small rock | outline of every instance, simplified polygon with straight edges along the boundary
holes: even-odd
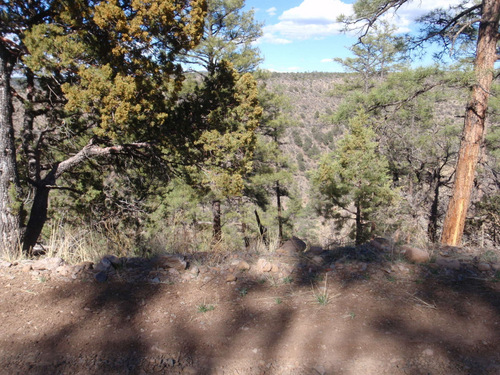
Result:
[[[315,373],[319,374],[320,375],[324,375],[326,374],[326,370],[325,369],[322,365],[317,365],[319,366],[314,367]]]
[[[459,270],[461,266],[459,261],[456,259],[450,259],[439,257],[438,259],[437,257],[436,263],[438,266],[454,270]]]
[[[491,266],[492,270],[496,272],[496,271],[500,271],[500,263],[495,263],[491,264]]]
[[[62,258],[56,257],[52,257],[50,258],[46,258],[35,261],[32,265],[32,269],[35,270],[46,270],[53,271],[63,264],[64,262]]]
[[[182,373],[184,375],[197,375],[199,373],[197,369],[193,367],[189,366],[183,368]]]
[[[158,277],[156,277],[150,280],[150,282],[154,284],[157,284],[161,282],[160,278]]]
[[[306,243],[300,239],[296,237],[292,237],[291,239],[286,241],[280,248],[276,250],[276,253],[280,255],[295,255],[295,254],[303,252],[307,247]]]
[[[30,264],[25,264],[27,265],[23,265],[22,270],[22,272],[28,273],[29,272],[32,270],[32,265]]]
[[[123,259],[121,258],[119,258],[114,255],[106,255],[106,256],[102,258],[108,260],[113,267],[117,268],[122,266],[123,264]]]
[[[245,261],[241,260],[243,261],[239,261],[236,266],[238,270],[242,271],[246,271],[250,269],[250,265]]]
[[[57,267],[55,271],[62,276],[69,276],[73,271],[73,267],[72,267],[68,265],[63,265],[58,267]]]
[[[400,252],[410,261],[416,263],[424,263],[429,261],[430,257],[429,253],[425,250],[405,245],[406,246],[402,246]]]
[[[423,353],[424,356],[432,356],[434,355],[434,351],[432,349],[428,348],[424,350]]]
[[[104,258],[93,268],[97,271],[102,272],[100,271],[105,271],[105,272],[109,271],[112,266],[112,265],[109,259],[105,258]]]
[[[173,254],[175,255],[164,255],[159,257],[155,260],[154,265],[159,268],[170,268],[175,269],[179,271],[182,271],[186,269],[187,265],[187,263],[183,256],[181,255]]]
[[[275,264],[273,263],[271,268],[271,272],[276,273],[280,272],[279,271],[279,267]]]
[[[107,273],[103,271],[100,271],[94,275],[94,278],[97,282],[102,283],[106,282],[108,277]]]
[[[257,267],[260,272],[270,272],[272,269],[272,264],[266,260],[262,258],[260,258],[257,262]]]
[[[228,276],[227,274],[226,281],[227,283],[236,281],[237,279],[237,277],[233,274],[229,274]]]
[[[8,268],[12,266],[12,263],[8,262],[9,261],[0,260],[0,268]]]
[[[318,255],[316,255],[311,258],[311,263],[318,266],[322,265],[324,263],[324,259],[320,256]]]
[[[318,255],[322,253],[323,252],[323,248],[320,246],[311,246],[309,250],[309,254],[310,253],[314,255]]]
[[[191,266],[189,270],[189,271],[192,275],[197,276],[200,272],[200,271],[199,267],[195,266]]]
[[[489,263],[483,262],[482,262],[477,265],[478,270],[482,272],[490,271],[492,268]]]
[[[94,263],[89,261],[85,261],[73,266],[75,267],[74,270],[76,272],[80,272],[80,271],[93,269]]]
[[[180,273],[177,269],[173,268],[169,268],[168,271],[169,274],[173,276],[178,277],[180,276]]]

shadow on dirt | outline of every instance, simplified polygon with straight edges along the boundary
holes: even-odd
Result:
[[[65,283],[39,296],[48,305],[39,313],[42,321],[47,316],[60,316],[51,329],[35,339],[13,343],[9,352],[19,354],[3,371],[34,374],[292,374],[500,374],[500,296],[498,284],[487,278],[473,277],[467,270],[451,271],[396,261],[364,244],[360,247],[340,248],[321,253],[322,263],[312,257],[297,257],[292,274],[292,282],[241,272],[235,282],[227,283],[224,274],[209,273],[202,281],[163,283],[110,281],[100,284],[93,281]],[[323,304],[318,297],[323,294],[326,298]],[[28,360],[21,358],[30,352]]]

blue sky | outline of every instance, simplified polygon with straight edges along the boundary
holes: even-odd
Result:
[[[256,21],[264,22],[264,36],[256,43],[264,58],[261,68],[273,71],[286,72],[304,72],[318,71],[331,72],[342,71],[341,66],[330,59],[335,57],[343,58],[349,55],[348,47],[356,41],[356,37],[345,35],[341,32],[341,26],[335,21],[340,14],[350,14],[354,0],[246,0],[246,9],[254,9]],[[441,7],[446,8],[451,5],[463,2],[459,0],[413,0],[399,10],[397,15],[391,15],[387,18],[397,26],[399,32],[409,32],[416,26],[414,20],[433,9]]]

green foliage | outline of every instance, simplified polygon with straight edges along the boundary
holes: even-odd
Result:
[[[396,28],[392,26],[387,22],[382,22],[379,24],[375,25],[361,38],[360,42],[349,48],[355,57],[337,58],[334,60],[342,65],[347,71],[358,73],[356,81],[350,83],[350,87],[361,87],[365,93],[373,86],[375,80],[385,77],[387,73],[404,69],[407,58],[405,55],[406,47],[402,38],[394,36]]]
[[[243,11],[245,4],[245,0],[212,0],[208,2],[208,7],[204,30],[201,42],[194,50],[189,52],[184,58],[184,62],[195,65],[200,65],[208,71],[222,62],[222,60],[230,61],[238,72],[249,72],[254,70],[261,61],[258,49],[252,44],[262,35],[261,24],[254,21],[254,10]]]
[[[88,123],[94,122],[93,134],[120,142],[129,142],[137,138],[146,139],[158,138],[158,129],[165,125],[169,109],[182,82],[182,71],[175,61],[178,54],[193,47],[199,42],[204,21],[205,5],[204,0],[195,0],[189,4],[158,0],[150,3],[132,2],[126,5],[113,2],[103,2],[88,7],[82,3],[68,4],[53,4],[60,7],[52,23],[35,24],[23,34],[23,40],[29,53],[23,58],[28,68],[41,77],[64,77],[61,88],[66,98],[66,110],[70,113],[86,114]]]
[[[357,243],[361,243],[368,235],[367,225],[377,210],[383,210],[395,200],[397,195],[391,186],[387,160],[379,153],[374,131],[368,125],[368,116],[361,112],[350,121],[349,132],[338,144],[336,152],[323,156],[318,169],[314,175],[312,181],[317,197],[316,208],[323,216],[335,218],[341,224],[350,219],[355,219],[357,224],[353,232]]]

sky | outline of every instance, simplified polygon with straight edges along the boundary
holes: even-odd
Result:
[[[264,59],[260,68],[272,71],[285,72],[337,72],[342,71],[342,66],[331,60],[336,57],[344,58],[351,55],[348,48],[357,41],[356,36],[342,33],[342,25],[335,21],[341,14],[348,15],[352,13],[352,0],[246,0],[246,10],[253,9],[256,21],[264,23],[263,31],[264,35],[256,43]],[[415,20],[433,9],[440,8],[447,8],[451,5],[461,3],[463,0],[412,0],[399,9],[396,16],[391,16],[387,18],[396,25],[400,33],[417,30]],[[424,65],[432,62],[429,58],[420,64]]]

